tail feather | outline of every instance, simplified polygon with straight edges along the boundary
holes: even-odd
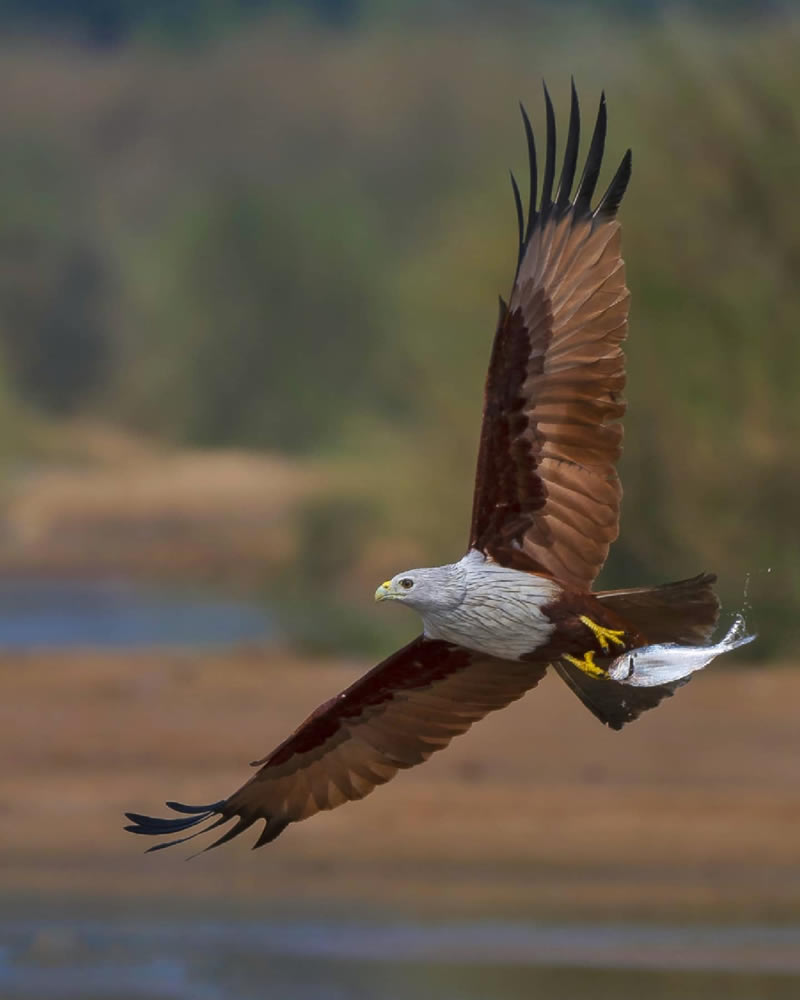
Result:
[[[721,606],[713,588],[717,575],[704,573],[688,579],[655,587],[649,587],[604,591],[594,594],[600,601],[633,626],[652,644],[671,642],[694,645],[708,642],[716,626]]]
[[[607,678],[598,678],[590,676],[571,663],[559,661],[553,664],[555,670],[595,717],[612,729],[619,730],[626,724],[633,721],[645,711],[654,708],[664,699],[671,696],[687,679],[651,687],[632,687]]]
[[[697,645],[708,642],[716,626],[720,608],[719,601],[713,589],[715,574],[700,574],[692,578],[660,586],[598,592],[594,596],[647,639],[648,644],[673,643]],[[618,730],[674,693],[688,678],[662,685],[650,687],[633,687],[608,679],[591,677],[570,663],[559,662],[554,664],[556,671],[593,714],[610,728]]]

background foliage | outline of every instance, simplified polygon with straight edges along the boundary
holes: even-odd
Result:
[[[653,582],[713,568],[721,573],[726,599],[740,607],[747,574],[767,648],[788,640],[800,592],[798,506],[800,502],[798,375],[800,368],[800,209],[793,193],[800,170],[800,103],[796,88],[800,21],[790,8],[738,3],[739,19],[675,12],[662,4],[618,2],[602,18],[583,8],[523,4],[403,5],[350,2],[16,3],[0,3],[0,21],[19,32],[0,57],[0,381],[6,451],[24,452],[26,422],[87,415],[176,444],[255,447],[332,461],[348,486],[331,491],[331,511],[350,510],[345,547],[326,513],[315,512],[318,545],[297,570],[295,589],[312,580],[318,552],[331,589],[343,588],[366,547],[387,534],[420,542],[399,552],[430,561],[455,557],[466,535],[481,397],[498,292],[506,293],[513,266],[515,230],[505,165],[523,170],[523,141],[515,102],[522,97],[541,128],[540,78],[546,77],[564,123],[570,72],[574,73],[587,119],[603,87],[611,108],[607,171],[631,144],[635,175],[621,215],[633,303],[626,430],[624,521],[604,582]]]
[[[417,25],[466,17],[469,21],[481,16],[519,18],[533,11],[554,10],[565,5],[553,1],[533,3],[528,0],[465,0],[456,7],[447,0],[314,0],[0,0],[0,22],[12,28],[52,34],[60,30],[77,39],[99,47],[114,46],[136,39],[146,38],[182,44],[206,40],[270,14],[288,16],[302,22],[340,29],[351,29],[375,23],[409,23]],[[779,0],[684,0],[680,9],[698,11],[736,19],[786,8]],[[656,18],[673,5],[669,0],[605,0],[604,9],[617,16],[640,19]],[[592,9],[590,3],[572,3],[567,5],[581,14]]]

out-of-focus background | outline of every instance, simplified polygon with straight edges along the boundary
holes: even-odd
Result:
[[[800,14],[793,3],[566,3],[325,0],[2,0],[0,25],[0,996],[94,998],[341,997],[795,997],[800,986],[800,676],[797,672],[800,262]],[[518,99],[542,131],[541,78],[548,80],[563,135],[572,73],[588,120],[604,87],[611,113],[605,179],[630,145],[635,173],[621,213],[632,305],[622,531],[601,584],[654,583],[716,569],[728,620],[742,608],[761,635],[750,659],[729,657],[621,735],[604,730],[555,679],[366,800],[297,826],[256,855],[242,842],[184,864],[181,848],[150,856],[121,827],[124,808],[157,813],[164,798],[203,803],[227,794],[312,709],[417,630],[411,615],[372,604],[375,584],[405,567],[457,559],[465,545],[483,384],[499,293],[508,293],[517,236],[506,167],[526,174]]]

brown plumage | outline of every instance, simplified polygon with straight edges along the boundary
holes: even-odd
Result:
[[[548,665],[488,658],[445,642],[427,640],[420,636],[384,661],[337,696],[319,707],[292,735],[265,758],[254,763],[261,768],[228,800],[199,808],[167,803],[178,812],[191,808],[189,819],[158,820],[129,813],[133,831],[167,836],[190,828],[218,814],[219,818],[207,830],[238,816],[238,822],[209,847],[217,846],[251,826],[259,818],[267,821],[255,847],[277,838],[287,825],[348,801],[360,799],[401,770],[419,764],[487,714],[519,698],[542,678]],[[151,851],[190,839],[194,834],[156,846]]]
[[[620,227],[614,215],[631,173],[630,151],[625,155],[605,195],[594,210],[590,208],[605,144],[606,106],[602,97],[586,165],[574,202],[569,200],[578,147],[579,111],[574,87],[567,150],[556,199],[550,200],[555,149],[552,105],[545,90],[549,133],[545,185],[538,210],[531,204],[526,225],[519,209],[521,246],[518,269],[508,307],[502,306],[489,367],[473,509],[471,545],[507,566],[547,573],[577,590],[589,590],[618,532],[621,489],[615,469],[621,450],[625,364],[621,345],[626,336],[629,298],[620,250]],[[532,130],[525,115],[532,179],[536,161]]]
[[[526,219],[516,182],[512,178],[519,228],[517,271],[508,304],[502,303],[488,371],[468,557],[453,566],[413,572],[439,575],[468,594],[471,579],[537,581],[539,603],[532,604],[538,637],[522,655],[489,655],[469,646],[469,623],[485,624],[473,607],[454,621],[468,641],[445,641],[430,624],[450,619],[423,616],[426,632],[312,713],[291,736],[255,765],[260,769],[230,797],[203,807],[167,803],[180,817],[160,819],[129,813],[131,832],[170,838],[153,851],[237,820],[211,847],[225,842],[261,820],[265,822],[255,847],[273,840],[291,823],[366,795],[401,769],[419,764],[489,712],[503,707],[537,684],[550,663],[592,712],[617,730],[673,692],[680,681],[649,688],[621,685],[601,675],[616,654],[655,642],[704,643],[716,624],[718,605],[710,574],[662,587],[591,593],[591,587],[618,532],[621,489],[615,468],[621,449],[625,369],[622,345],[627,330],[628,300],[616,213],[631,174],[631,151],[626,152],[605,193],[592,209],[605,144],[606,108],[602,97],[582,175],[572,197],[579,142],[579,108],[574,88],[562,171],[554,195],[556,139],[553,107],[545,88],[547,142],[541,196],[537,201],[537,160],[532,128],[523,108],[532,187]],[[502,647],[504,613],[515,628],[516,599],[487,606],[486,620],[495,621],[489,639]],[[597,658],[598,676],[591,676],[576,662],[584,655]],[[391,580],[378,590],[399,599]]]

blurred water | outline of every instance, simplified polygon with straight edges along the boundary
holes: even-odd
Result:
[[[275,635],[275,626],[268,613],[257,605],[190,592],[180,592],[118,580],[93,581],[25,579],[1,579],[0,584],[0,648],[100,646],[129,647],[139,645],[203,645],[265,640]]]
[[[800,996],[800,927],[666,928],[627,926],[552,926],[508,923],[424,924],[405,922],[234,921],[222,922],[139,920],[135,921],[29,920],[0,923],[0,995],[6,1000],[39,997],[122,1000],[217,1000],[225,997],[339,1000],[376,997],[388,1000],[480,998],[515,1000],[532,996],[562,1000],[585,997],[595,1000],[713,1000],[786,1000]]]

